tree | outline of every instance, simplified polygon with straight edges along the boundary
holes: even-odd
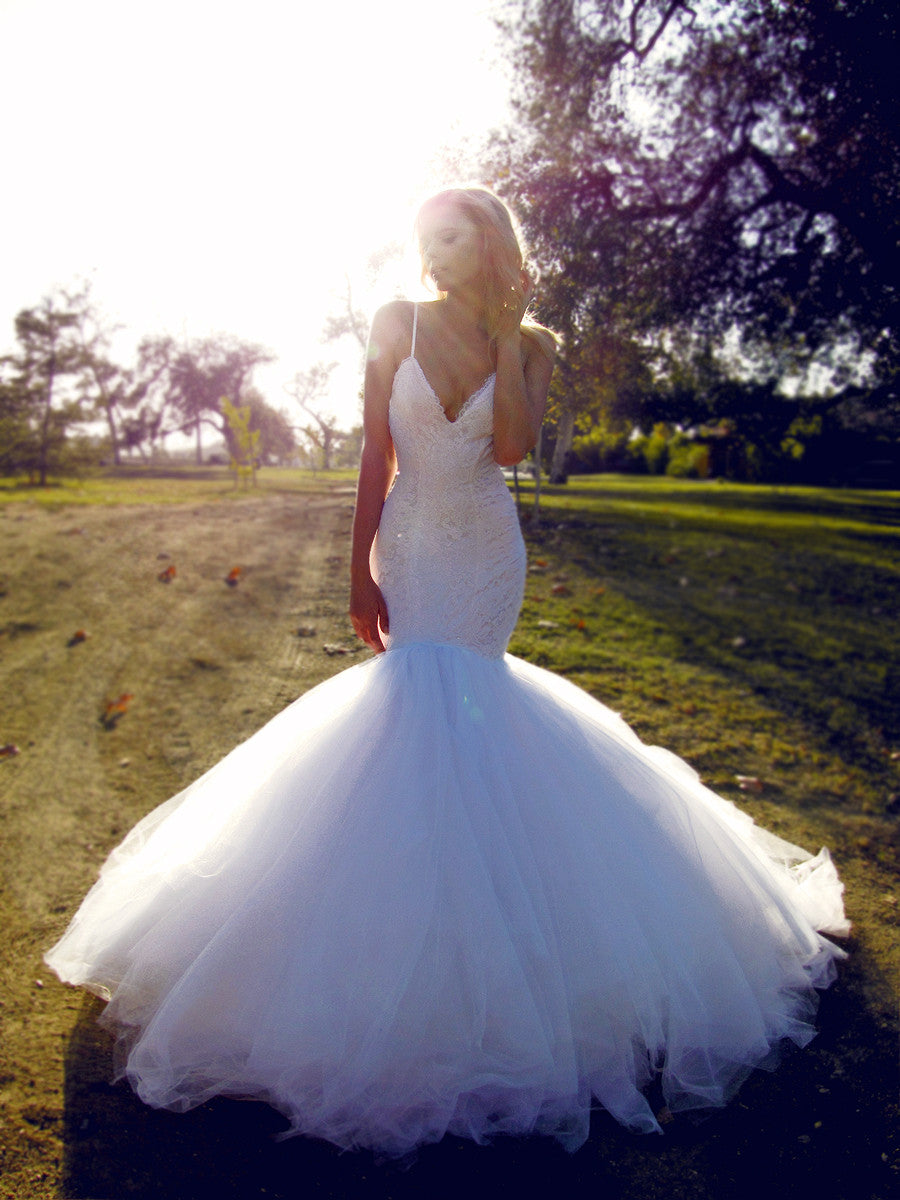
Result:
[[[634,340],[622,336],[609,327],[605,329],[592,329],[587,337],[584,332],[565,348],[553,377],[546,415],[553,430],[549,476],[551,483],[560,483],[566,480],[568,458],[577,428],[593,424],[601,413],[605,420],[620,423],[635,416],[641,399],[653,382],[644,358]]]
[[[16,336],[20,344],[18,352],[2,359],[8,373],[0,393],[4,414],[2,420],[18,449],[7,456],[8,469],[26,469],[36,477],[41,486],[46,486],[48,471],[60,466],[69,428],[87,420],[78,398],[66,386],[67,379],[81,370],[81,355],[77,330],[84,308],[85,296],[62,293],[44,298],[39,306],[20,311],[15,320]]]
[[[235,487],[241,478],[246,486],[248,476],[256,486],[256,470],[258,465],[260,434],[259,430],[251,428],[251,405],[234,406],[227,397],[221,397],[221,406],[227,425],[231,449],[231,468],[235,474]]]
[[[110,359],[110,344],[115,328],[107,325],[89,299],[89,294],[86,290],[83,294],[84,302],[79,312],[77,326],[80,344],[81,394],[106,421],[114,464],[120,465],[122,445],[132,444],[136,428],[146,429],[146,419],[129,419],[128,415],[142,404],[153,379],[152,373],[142,378],[132,370],[124,368]],[[120,430],[120,422],[129,421],[127,438]]]
[[[245,389],[250,387],[254,368],[274,360],[274,356],[261,346],[224,335],[177,344],[171,337],[145,338],[139,348],[140,370],[149,374],[157,392],[161,392],[158,409],[160,416],[165,409],[177,415],[177,422],[168,429],[194,433],[197,465],[202,465],[202,426],[209,425],[225,438],[227,425],[221,411],[220,398],[226,394],[236,406],[241,403]]]
[[[686,0],[514,0],[506,26],[517,78],[516,125],[494,158],[494,179],[520,208],[543,270],[543,316],[577,345],[604,327],[637,339],[651,361],[653,342],[662,330],[689,330],[697,346],[739,330],[743,359],[763,377],[802,376],[815,362],[828,367],[835,395],[867,373],[883,409],[894,401],[899,346],[900,115],[894,78],[898,36],[895,8],[884,0],[728,0],[721,4],[693,5]]]
[[[22,392],[11,380],[0,378],[0,473],[11,474],[21,469],[30,462],[34,447],[34,433],[30,420],[30,405],[28,395]]]
[[[301,431],[320,452],[322,468],[326,470],[332,469],[334,452],[344,436],[333,413],[328,410],[324,403],[330,377],[337,364],[333,363],[327,365],[319,363],[304,371],[297,372],[290,383],[286,386],[286,390],[296,401],[302,410],[312,419],[312,423],[301,427]]]
[[[367,348],[368,338],[369,320],[364,312],[354,306],[352,287],[349,276],[345,276],[346,285],[343,311],[327,316],[320,341],[327,343],[340,340],[348,336],[355,340],[364,354]]]
[[[244,405],[250,412],[250,428],[259,434],[257,450],[258,461],[261,465],[271,461],[282,462],[293,457],[296,450],[296,439],[289,420],[284,412],[269,405],[255,388],[249,386],[244,393]]]

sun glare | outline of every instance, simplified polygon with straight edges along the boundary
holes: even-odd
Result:
[[[318,341],[323,322],[340,304],[349,277],[364,308],[395,293],[405,272],[410,289],[418,278],[412,257],[387,269],[373,286],[365,271],[369,257],[390,243],[409,244],[416,201],[448,181],[438,157],[504,119],[504,73],[491,64],[491,0],[457,0],[452,9],[415,0],[347,0],[341,5],[301,6],[293,0],[258,0],[253,6],[212,0],[79,0],[8,0],[0,6],[0,34],[7,53],[0,98],[6,112],[28,111],[28,119],[7,126],[7,157],[20,163],[20,188],[3,197],[19,250],[7,256],[0,292],[4,350],[12,340],[12,319],[18,310],[37,303],[52,287],[89,279],[97,302],[136,337],[165,332],[193,337],[220,330],[273,347],[281,360],[273,371],[287,379],[297,370],[337,355]]]

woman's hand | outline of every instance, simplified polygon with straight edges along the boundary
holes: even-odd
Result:
[[[361,578],[351,580],[350,601],[350,617],[357,635],[378,654],[386,650],[382,635],[389,633],[389,620],[386,602],[380,590],[370,574]]]
[[[498,330],[498,341],[511,336],[518,336],[521,324],[534,295],[534,283],[527,271],[523,269],[520,273],[519,286],[510,289],[509,295],[504,303]]]

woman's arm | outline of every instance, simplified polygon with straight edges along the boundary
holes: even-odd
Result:
[[[386,603],[371,574],[370,553],[378,527],[384,502],[396,472],[396,459],[388,421],[390,395],[397,366],[398,325],[405,327],[401,304],[390,304],[378,311],[373,322],[368,349],[364,391],[364,435],[353,528],[350,586],[350,616],[358,636],[377,652],[385,650],[382,634],[388,632],[389,622]]]
[[[497,340],[497,371],[494,395],[493,451],[495,460],[502,466],[511,466],[518,463],[536,444],[546,403],[553,367],[553,359],[531,339],[524,339],[519,331]]]
[[[496,340],[496,376],[494,394],[493,452],[495,460],[503,467],[517,464],[536,444],[545,408],[553,368],[552,335],[547,333],[547,350],[543,346],[543,339],[522,334],[521,321],[532,293],[532,283],[523,271],[520,304],[516,307],[510,306],[507,321]]]

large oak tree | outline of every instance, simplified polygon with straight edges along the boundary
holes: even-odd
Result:
[[[506,27],[517,77],[516,123],[493,159],[497,184],[520,208],[543,269],[542,315],[578,345],[602,330],[660,347],[703,347],[739,332],[743,359],[770,381],[824,366],[833,391],[864,381],[868,407],[878,406],[884,421],[897,411],[900,168],[896,12],[887,0],[732,0],[716,4],[683,0],[510,0]]]

